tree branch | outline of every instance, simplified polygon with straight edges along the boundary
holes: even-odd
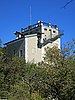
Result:
[[[61,8],[64,8],[72,2],[75,0],[70,0]]]

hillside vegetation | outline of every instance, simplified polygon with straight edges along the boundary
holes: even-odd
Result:
[[[0,47],[0,99],[15,100],[53,100],[51,99],[60,100],[75,100],[75,59],[74,44],[75,46],[74,40],[72,44],[68,42],[65,44],[63,50],[61,51],[57,48],[56,47],[50,48],[46,48],[45,50],[46,52],[44,56],[44,61],[41,63],[40,63],[37,65],[33,63],[26,63],[24,59],[23,58],[13,57],[9,57],[6,53],[6,52],[5,48]]]

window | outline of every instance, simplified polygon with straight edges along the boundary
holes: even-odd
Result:
[[[45,31],[47,31],[47,28],[44,28]]]
[[[57,32],[53,30],[53,33],[55,33]]]
[[[23,51],[21,49],[20,52],[19,56],[22,57],[23,55]]]
[[[51,31],[51,29],[48,30]]]

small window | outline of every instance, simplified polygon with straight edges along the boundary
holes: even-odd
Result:
[[[51,31],[51,29],[48,30]]]
[[[23,55],[23,51],[21,49],[20,51],[20,57],[24,56]]]
[[[47,31],[47,28],[44,28],[45,31]]]
[[[53,31],[53,33],[56,33],[56,31]]]
[[[16,53],[15,49],[13,52],[14,56]]]

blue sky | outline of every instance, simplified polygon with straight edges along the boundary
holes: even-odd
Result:
[[[30,5],[31,7],[31,16],[32,14],[31,24],[35,24],[39,20],[50,23],[54,24],[58,24],[60,30],[64,30],[64,36],[62,36],[62,39],[63,43],[68,42],[66,41],[71,41],[73,37],[74,39],[75,37],[75,0],[74,0],[68,5],[67,6],[64,10],[62,7],[63,6],[70,0],[0,0],[0,37],[2,40],[3,44],[11,40],[15,39],[15,35],[13,33],[16,31],[21,31],[22,26],[23,27],[27,27],[30,23]]]

